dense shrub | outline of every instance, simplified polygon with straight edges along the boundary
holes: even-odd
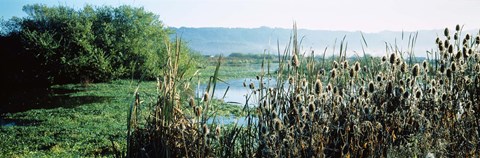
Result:
[[[85,82],[99,82],[119,78],[154,78],[160,74],[160,70],[166,62],[165,60],[166,42],[171,42],[169,38],[171,33],[158,18],[158,16],[141,8],[136,8],[128,6],[112,7],[98,7],[86,6],[78,10],[62,6],[50,7],[43,5],[27,5],[22,8],[28,15],[21,18],[15,17],[2,23],[2,32],[0,38],[1,45],[2,75],[14,85],[44,85]],[[188,59],[188,48],[183,48],[180,54],[182,57],[180,67],[186,70]]]

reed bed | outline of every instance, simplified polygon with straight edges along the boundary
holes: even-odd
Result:
[[[210,102],[215,93],[215,85],[219,78],[220,61],[216,71],[211,78],[203,99],[184,96],[183,90],[188,89],[189,79],[184,79],[176,64],[179,45],[169,51],[171,55],[163,77],[158,82],[158,100],[149,116],[145,126],[138,125],[135,109],[141,105],[141,99],[137,94],[133,103],[129,122],[128,157],[382,157],[393,156],[450,157],[455,156],[470,157],[479,156],[480,68],[479,35],[462,34],[462,26],[457,25],[452,33],[446,28],[443,36],[436,38],[437,48],[427,54],[427,60],[417,62],[413,50],[415,35],[410,36],[409,49],[404,51],[391,46],[386,55],[378,59],[365,56],[353,60],[346,57],[346,45],[343,41],[340,45],[339,55],[329,60],[316,60],[313,51],[309,57],[300,47],[295,25],[290,42],[283,51],[278,50],[279,62],[279,71],[269,70],[270,61],[266,59],[262,65],[262,72],[254,78],[260,82],[245,83],[244,87],[251,90],[246,95],[247,103],[251,100],[258,104],[254,107],[245,105],[247,125],[241,126],[235,124],[231,125],[207,124],[206,120],[215,117],[215,110],[210,109]],[[270,79],[276,79],[276,84],[270,83]]]

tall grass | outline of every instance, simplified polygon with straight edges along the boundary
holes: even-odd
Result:
[[[479,96],[480,92],[480,67],[479,36],[461,35],[461,27],[457,25],[452,38],[447,28],[444,37],[438,37],[436,41],[438,48],[431,52],[434,59],[416,62],[413,51],[416,35],[411,35],[409,39],[409,49],[404,51],[395,46],[387,50],[387,54],[379,60],[367,57],[350,60],[346,58],[347,45],[342,39],[339,55],[331,60],[317,60],[312,56],[307,58],[300,48],[295,25],[291,40],[283,51],[278,50],[279,62],[278,74],[271,74],[269,69],[270,61],[265,59],[262,65],[262,72],[255,78],[260,82],[243,84],[250,90],[246,97],[247,103],[251,100],[257,103],[257,107],[245,106],[247,124],[243,126],[233,125],[223,127],[216,124],[207,124],[206,120],[215,115],[209,108],[210,101],[213,96],[220,66],[220,62],[202,99],[183,100],[182,85],[189,84],[179,76],[174,60],[178,55],[169,56],[169,65],[163,78],[159,80],[159,89],[158,100],[145,128],[131,123],[129,129],[133,129],[129,138],[128,157],[312,157],[353,157],[420,156],[433,155],[441,157],[462,156],[472,157],[478,156],[479,146],[479,126],[478,121],[480,110]],[[141,99],[137,96],[133,107],[137,107]],[[180,109],[180,104],[189,104],[187,109]],[[272,78],[276,79],[276,84],[269,83]],[[136,117],[131,113],[130,123]],[[331,65],[331,69],[325,70],[326,65]],[[173,55],[178,50],[170,49]],[[251,108],[257,109],[251,114]],[[364,46],[368,46],[364,38]]]

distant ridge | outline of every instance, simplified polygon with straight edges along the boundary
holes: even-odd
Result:
[[[171,36],[179,35],[193,50],[205,55],[215,55],[220,54],[227,55],[231,53],[262,53],[265,51],[277,54],[277,39],[282,52],[288,43],[292,31],[291,29],[263,27],[257,28],[223,28],[219,27],[197,28],[181,27],[179,28],[170,28],[177,33]],[[328,47],[327,51],[327,55],[331,55],[336,41],[336,48],[335,53],[338,54],[340,41],[346,36],[348,55],[352,56],[356,51],[359,55],[363,54],[361,45],[363,42],[361,32],[317,30],[298,29],[298,37],[302,39],[302,43],[303,51],[315,50],[316,54],[322,54],[325,48]],[[408,42],[410,35],[414,35],[415,32],[403,32],[403,40],[402,37],[402,31],[383,31],[376,33],[363,33],[368,45],[367,53],[376,56],[383,55],[386,51],[386,42],[394,46],[396,42],[398,49],[406,51],[408,47]],[[437,35],[443,37],[443,30],[419,30],[414,49],[416,55],[421,56],[425,56],[425,52],[436,48],[435,41]],[[477,35],[478,31],[471,30],[462,32],[464,36],[467,32],[473,35]]]

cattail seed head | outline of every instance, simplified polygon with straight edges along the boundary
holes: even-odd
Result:
[[[415,64],[412,69],[412,75],[413,77],[417,77],[419,74],[419,70],[420,72],[419,67],[419,65],[417,64]]]

